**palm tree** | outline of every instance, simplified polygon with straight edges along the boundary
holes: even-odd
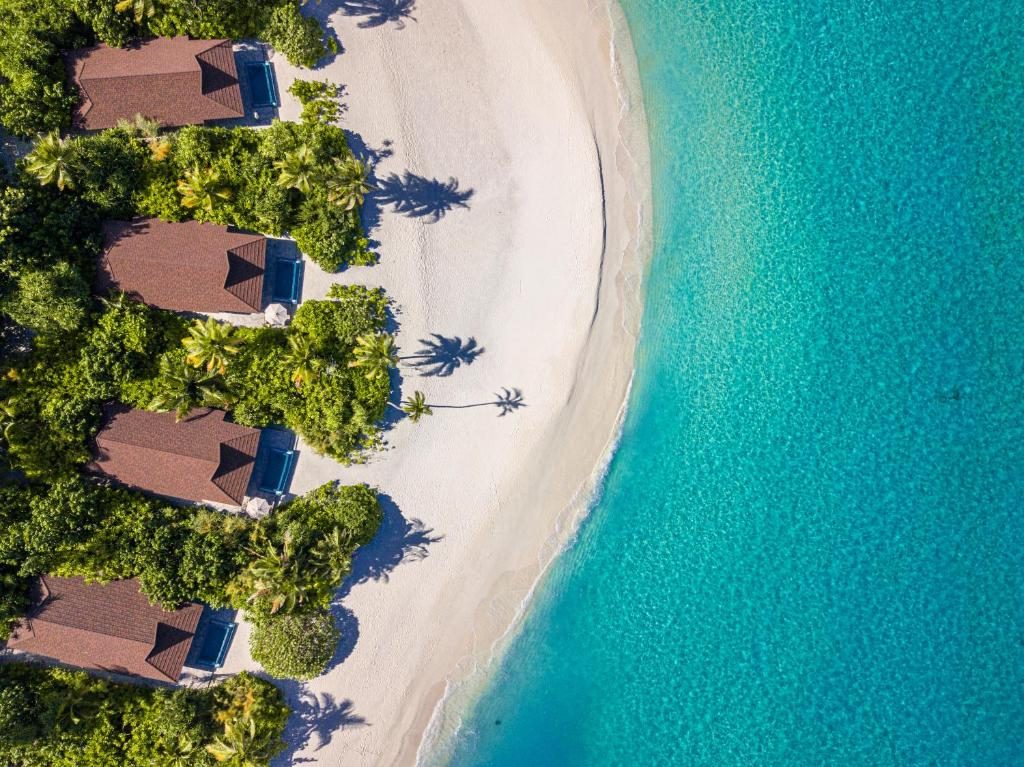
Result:
[[[136,23],[142,23],[144,18],[150,18],[154,16],[156,12],[157,4],[156,0],[121,0],[115,6],[116,11],[122,13],[132,10]]]
[[[387,376],[389,368],[398,365],[397,352],[392,335],[383,333],[377,334],[367,333],[356,338],[356,345],[353,351],[354,359],[347,364],[351,368],[363,368],[367,379],[374,380],[382,376]]]
[[[257,729],[255,719],[251,716],[244,716],[235,721],[226,722],[224,726],[224,734],[216,736],[206,747],[206,751],[218,762],[230,762],[238,767],[260,767],[266,763],[264,749],[257,741]]]
[[[316,165],[314,153],[308,145],[300,145],[295,151],[287,153],[282,159],[274,162],[274,167],[278,169],[279,173],[277,182],[279,186],[296,189],[306,196],[310,194],[315,176]]]
[[[27,156],[26,168],[43,186],[54,184],[61,191],[74,188],[74,166],[76,154],[75,145],[68,139],[61,138],[57,130],[40,137],[33,152]]]
[[[412,422],[416,423],[424,416],[432,415],[432,410],[426,402],[424,394],[420,391],[416,391],[411,397],[402,403],[402,409],[409,417]]]
[[[335,174],[325,179],[325,184],[329,201],[350,210],[354,209],[358,205],[362,205],[366,194],[374,188],[369,182],[370,168],[354,156],[346,158],[335,158],[334,163]]]
[[[284,358],[285,364],[291,369],[291,377],[297,389],[317,378],[325,362],[317,356],[314,346],[307,336],[299,334],[288,335],[289,350]]]
[[[222,184],[219,170],[215,168],[202,169],[198,167],[194,168],[185,172],[185,177],[178,181],[177,188],[182,197],[181,204],[187,208],[200,208],[208,213],[212,213],[219,200],[229,200],[232,196],[231,189]]]
[[[232,403],[234,399],[220,375],[199,369],[185,362],[174,362],[168,355],[160,359],[160,369],[158,381],[159,392],[149,404],[149,408],[158,412],[174,412],[178,421],[182,421],[195,406],[224,407]]]
[[[218,322],[211,317],[204,322],[197,319],[188,331],[189,335],[181,341],[187,353],[186,362],[195,367],[204,367],[209,372],[216,372],[222,375],[226,373],[228,360],[239,352],[241,343],[236,334],[234,327],[226,323]]]
[[[248,570],[252,583],[252,592],[249,598],[250,602],[263,598],[270,600],[270,614],[281,612],[287,614],[306,601],[311,584],[315,579],[315,574],[297,553],[293,537],[290,531],[286,531],[283,536],[280,549],[271,544],[250,563]]]
[[[340,527],[334,527],[330,532],[314,545],[311,551],[311,563],[315,571],[320,574],[320,578],[333,586],[339,584],[349,572],[351,568],[352,536],[351,528],[344,530]]]

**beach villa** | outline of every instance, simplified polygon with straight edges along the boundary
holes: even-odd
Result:
[[[120,119],[130,119],[138,113],[165,126],[180,126],[242,117],[245,112],[231,40],[194,40],[180,36],[172,38],[155,38],[124,49],[103,44],[71,52],[67,58],[69,77],[80,93],[80,101],[73,119],[74,128],[82,130],[99,130],[114,127]]]
[[[170,683],[177,683],[191,647],[202,612],[200,604],[188,603],[171,612],[150,603],[135,580],[115,581],[107,584],[87,583],[80,577],[66,578],[46,575],[38,578],[33,585],[30,606],[25,616],[16,626],[6,644],[7,649],[82,668]]]
[[[128,221],[107,221],[104,226],[104,250],[99,260],[94,288],[99,296],[119,291],[136,300],[158,308],[186,312],[250,314],[263,311],[267,241],[262,235],[232,231],[224,226],[193,221],[172,223],[152,218],[141,218]]]
[[[202,408],[195,408],[179,423],[173,413],[158,413],[112,404],[104,408],[102,425],[95,439],[95,457],[86,470],[127,487],[176,500],[208,504],[224,508],[239,508],[244,503],[253,474],[260,438],[260,430],[225,421],[225,411]]]

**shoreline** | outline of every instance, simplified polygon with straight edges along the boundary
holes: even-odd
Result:
[[[583,479],[576,493],[553,522],[553,528],[543,548],[551,553],[540,566],[531,585],[504,631],[494,638],[488,658],[477,668],[461,678],[447,680],[444,693],[437,702],[425,728],[416,755],[415,765],[444,765],[448,761],[467,714],[479,696],[486,690],[505,654],[518,635],[536,597],[559,558],[574,545],[579,528],[601,500],[606,476],[619,444],[627,414],[634,373],[632,366],[610,435],[591,474]],[[600,267],[603,284],[608,278],[634,280],[621,299],[637,301],[636,313],[625,326],[632,337],[631,354],[639,337],[643,300],[644,275],[652,253],[650,216],[652,209],[648,138],[638,70],[627,21],[617,0],[603,0],[607,8],[611,79],[620,98],[623,111],[615,126],[607,126],[616,136],[614,143],[615,172],[633,194],[640,194],[635,225],[627,228],[632,241],[610,260],[606,244]],[[606,196],[607,172],[602,169],[601,182],[606,227],[610,212]],[[625,275],[626,261],[631,254],[638,274]],[[603,166],[600,143],[594,133],[599,165]],[[599,297],[594,319],[596,323],[602,302]],[[629,105],[629,98],[639,101],[639,108]],[[624,164],[631,178],[621,178]],[[625,217],[627,212],[623,206],[619,211]]]
[[[372,158],[393,195],[427,186],[446,199],[410,201],[435,205],[430,215],[411,215],[396,204],[370,211],[382,263],[327,276],[308,264],[302,298],[322,298],[331,282],[383,285],[399,307],[397,338],[404,355],[432,333],[478,342],[485,352],[444,375],[429,377],[408,367],[400,371],[402,395],[421,388],[438,409],[416,427],[404,420],[385,434],[390,447],[363,466],[344,467],[301,448],[292,490],[298,494],[329,480],[377,485],[386,498],[386,532],[360,556],[337,613],[349,645],[324,677],[287,688],[292,706],[314,722],[290,731],[283,765],[298,756],[324,765],[413,765],[452,731],[447,727],[481,688],[526,614],[535,591],[588,512],[617,442],[630,384],[642,305],[641,284],[650,254],[650,173],[642,97],[627,25],[616,0],[573,0],[553,9],[542,0],[526,0],[511,10],[501,3],[454,2],[420,8],[401,26],[360,27],[361,19],[324,8],[347,53],[309,74],[274,58],[282,93],[294,77],[345,83],[347,111],[342,120],[357,152]],[[525,405],[498,419],[486,398],[498,389],[522,390]],[[245,626],[241,626],[228,665],[245,666]],[[295,119],[285,103],[281,119]]]

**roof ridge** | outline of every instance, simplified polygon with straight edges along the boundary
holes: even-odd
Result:
[[[119,444],[172,454],[210,464],[219,465],[219,457],[215,460],[183,450],[175,450],[173,445],[164,444],[160,447],[156,447],[136,441],[131,441],[102,433],[96,436],[100,439]]]
[[[44,617],[28,617],[29,621],[51,625],[72,628],[87,632],[115,638],[126,642],[145,647],[152,647],[153,643],[149,643],[107,630],[102,627],[85,627],[73,623],[49,620]]]

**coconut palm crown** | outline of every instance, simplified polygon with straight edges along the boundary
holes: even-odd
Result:
[[[168,355],[161,358],[158,382],[159,392],[148,405],[150,409],[159,412],[174,412],[178,422],[184,419],[193,408],[201,406],[214,407],[224,407],[232,403],[234,399],[221,376],[192,366],[183,362],[174,362]]]
[[[74,177],[75,145],[68,139],[62,139],[57,130],[40,137],[33,151],[27,156],[26,170],[36,178],[41,185],[55,185],[62,191],[75,188]]]
[[[402,409],[408,416],[413,423],[417,423],[424,416],[428,416],[433,414],[432,410],[426,402],[424,393],[420,391],[415,391],[413,395],[402,403]]]
[[[184,207],[193,209],[197,208],[212,214],[219,201],[231,200],[232,192],[221,180],[220,171],[215,168],[202,169],[198,167],[194,168],[185,172],[184,178],[179,180],[177,186],[179,192],[182,196],[181,203]]]
[[[316,379],[324,366],[324,362],[316,353],[314,346],[308,337],[298,334],[293,334],[288,336],[289,349],[285,356],[284,360],[291,372],[291,378],[296,388],[300,388]]]
[[[309,195],[312,189],[316,171],[315,155],[308,145],[301,145],[295,150],[288,153],[280,160],[274,161],[274,166],[279,172],[277,183],[283,187],[296,189],[305,195]]]
[[[209,372],[215,372],[222,375],[226,372],[229,359],[238,353],[242,345],[236,334],[234,327],[226,323],[218,322],[212,318],[207,318],[205,322],[198,320],[188,329],[188,336],[181,341],[186,351],[186,362],[195,367],[204,367]]]
[[[370,169],[365,163],[354,157],[334,158],[334,174],[325,179],[325,184],[329,201],[350,210],[364,203],[365,195],[374,188],[369,182]]]
[[[157,0],[121,0],[113,6],[117,12],[122,13],[132,11],[135,22],[140,23],[146,18],[150,18],[155,15],[157,8]]]
[[[347,364],[351,368],[362,368],[367,379],[372,380],[388,375],[389,368],[397,366],[398,362],[397,350],[392,336],[384,333],[375,334],[369,333],[356,337],[356,345],[353,351],[353,359]]]

